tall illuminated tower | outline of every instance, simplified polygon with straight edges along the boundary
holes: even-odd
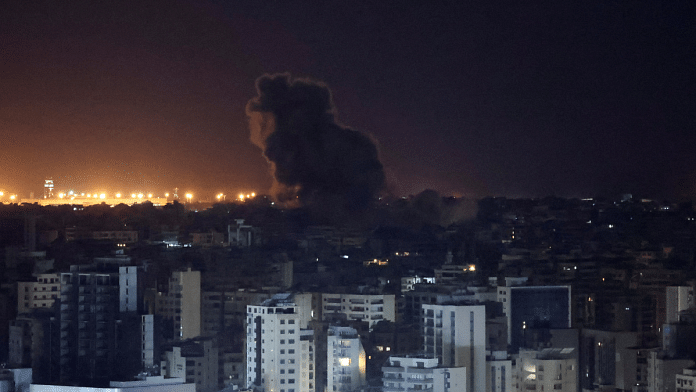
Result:
[[[258,306],[247,305],[247,374],[246,387],[268,392],[315,392],[315,363],[314,354],[315,348],[313,330],[307,328],[305,310],[295,304],[290,294],[278,294]]]
[[[51,198],[55,197],[54,196],[54,192],[53,194],[54,188],[54,184],[52,178],[47,178],[46,180],[45,178],[44,189],[44,199]]]
[[[346,327],[331,326],[328,331],[327,344],[327,391],[354,391],[366,385],[366,355],[357,332],[354,328]]]

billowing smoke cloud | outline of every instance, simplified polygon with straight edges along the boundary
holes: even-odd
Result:
[[[413,223],[420,223],[445,227],[468,220],[473,219],[476,215],[478,209],[476,201],[472,199],[454,198],[452,197],[444,198],[436,191],[429,189],[423,191],[409,200],[409,207],[413,215],[411,219]]]
[[[385,186],[385,176],[375,143],[369,136],[336,123],[335,110],[330,91],[327,86],[317,82],[301,79],[291,79],[289,74],[263,75],[256,82],[258,96],[248,102],[246,112],[250,121],[251,141],[262,149],[264,155],[270,163],[274,181],[272,192],[277,200],[291,206],[308,206],[348,211],[359,211],[368,206]]]

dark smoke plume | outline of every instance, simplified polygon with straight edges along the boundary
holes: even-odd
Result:
[[[262,149],[264,155],[270,163],[274,181],[272,192],[278,201],[288,206],[306,206],[327,210],[359,211],[367,208],[384,187],[385,177],[376,146],[371,138],[364,134],[341,125],[336,120],[336,115],[330,90],[324,84],[302,79],[291,79],[289,74],[263,75],[256,82],[258,96],[248,102],[246,110],[250,123],[251,141]]]

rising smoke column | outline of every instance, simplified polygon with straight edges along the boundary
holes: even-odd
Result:
[[[270,162],[274,181],[272,192],[277,200],[288,205],[317,207],[358,211],[368,206],[384,187],[385,177],[382,164],[379,160],[377,147],[371,138],[364,134],[336,123],[336,116],[330,90],[322,83],[301,79],[291,79],[289,74],[263,75],[256,82],[258,96],[248,102],[246,110],[250,123],[251,141],[262,149],[265,157]]]

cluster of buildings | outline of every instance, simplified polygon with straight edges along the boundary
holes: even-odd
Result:
[[[696,390],[696,336],[695,271],[696,225],[693,209],[628,199],[621,202],[489,199],[481,202],[478,219],[465,225],[442,228],[352,230],[323,226],[308,226],[279,238],[278,224],[222,217],[226,232],[213,225],[186,228],[189,246],[181,246],[181,232],[170,227],[116,231],[64,228],[62,236],[68,244],[79,239],[113,243],[111,253],[66,265],[45,260],[52,252],[5,252],[4,311],[7,321],[7,368],[0,379],[19,391],[24,386],[34,391],[150,391],[214,391],[251,390],[267,392],[439,391],[620,391],[643,392]],[[168,241],[154,233],[175,232]]]

